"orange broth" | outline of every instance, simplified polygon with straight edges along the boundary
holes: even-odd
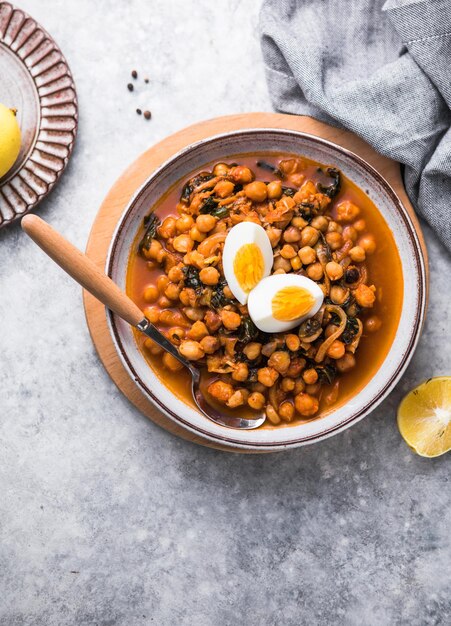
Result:
[[[291,426],[323,417],[346,403],[362,389],[374,376],[387,356],[397,330],[403,303],[403,279],[401,262],[393,235],[387,224],[375,205],[365,192],[341,173],[341,189],[326,213],[334,218],[336,205],[343,200],[349,200],[361,209],[360,217],[366,221],[367,227],[365,231],[373,234],[377,244],[376,251],[366,259],[369,278],[377,287],[375,303],[370,315],[376,315],[382,320],[382,327],[376,332],[363,335],[356,353],[357,366],[349,372],[340,375],[340,390],[338,400],[332,406],[320,406],[320,412],[309,420],[298,416],[291,422],[273,426],[268,419],[263,427],[270,429]],[[128,263],[126,287],[127,293],[142,310],[149,306],[143,296],[144,288],[155,283],[158,276],[165,273],[161,268],[148,269],[146,260],[138,254],[138,244],[144,232],[144,226],[140,227],[131,249]],[[135,339],[146,361],[167,388],[191,407],[195,406],[191,396],[190,375],[186,370],[171,372],[164,368],[160,356],[151,356],[143,346],[145,336],[136,331]],[[256,173],[256,178],[268,182],[279,179],[271,173],[258,167],[255,162],[261,159],[276,166],[281,158],[299,157],[299,155],[280,153],[254,153],[246,155],[232,155],[226,162],[237,162],[248,167]],[[179,200],[181,189],[185,181],[198,171],[213,168],[214,161],[188,174],[171,188],[149,212],[153,209],[162,220],[168,216],[179,217],[175,208]],[[325,165],[302,157],[308,166],[304,173],[307,179],[318,180],[317,168]]]

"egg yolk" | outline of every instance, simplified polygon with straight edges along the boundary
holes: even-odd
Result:
[[[259,247],[254,243],[248,243],[239,248],[235,256],[233,266],[235,276],[241,288],[248,293],[258,284],[263,277],[264,273],[264,260],[263,255]]]
[[[275,319],[281,321],[290,321],[307,314],[314,304],[315,299],[307,289],[296,286],[288,286],[279,290],[272,299],[272,314]]]

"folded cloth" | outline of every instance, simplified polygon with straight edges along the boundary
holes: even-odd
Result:
[[[451,250],[451,0],[390,0],[384,4],[384,0],[264,0],[260,16],[261,44],[266,67],[266,73],[273,105],[278,111],[309,115],[336,126],[348,128],[363,138],[379,152],[403,164],[406,190],[417,211],[432,226],[447,248]]]

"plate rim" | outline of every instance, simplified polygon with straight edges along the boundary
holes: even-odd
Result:
[[[19,169],[10,178],[6,172],[4,181],[0,185],[0,197],[8,206],[13,213],[13,217],[3,217],[0,205],[0,229],[16,221],[35,208],[53,189],[65,171],[74,149],[78,128],[78,99],[74,79],[68,63],[57,42],[40,23],[24,10],[16,6],[10,2],[0,1],[0,19],[2,10],[11,9],[6,24],[0,34],[0,45],[6,48],[18,61],[25,69],[30,78],[36,93],[36,103],[39,113],[39,123],[33,143]],[[44,105],[37,79],[42,75],[58,65],[64,67],[64,72],[41,86],[45,88],[67,76],[68,84],[52,92],[52,95],[68,90],[73,91],[70,99],[64,101],[64,105],[72,105],[74,110],[67,113],[59,113],[58,116],[74,120],[71,129],[59,130],[67,136],[68,141],[57,145],[64,145],[67,151],[67,155],[55,157],[63,163],[58,167],[51,167],[43,165],[32,158],[40,152],[46,152],[37,147],[38,142],[45,145],[57,143],[45,139],[41,136],[43,131],[53,129],[44,129],[42,123],[46,118],[42,111],[59,105]],[[24,26],[29,20],[35,26],[19,47],[19,51],[36,32],[42,33],[43,37],[36,47],[22,57],[12,47]],[[23,18],[21,24],[10,43],[5,43],[4,38],[15,14],[20,14]],[[22,179],[20,175],[26,169],[39,179],[40,185],[44,186],[44,191],[38,191]],[[40,64],[48,56],[55,53],[59,56],[58,60],[35,75],[31,71],[34,66]],[[46,42],[50,44],[50,48],[36,61],[28,66],[26,59],[37,52]],[[20,189],[23,184],[28,185],[34,194],[33,200],[28,200],[20,193]],[[48,181],[39,176],[39,168],[50,170],[54,175],[54,180]],[[7,197],[19,197],[25,205],[25,210],[17,210],[15,205]],[[33,166],[28,167],[31,162]]]

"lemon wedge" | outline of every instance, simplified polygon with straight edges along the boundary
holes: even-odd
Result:
[[[439,456],[451,450],[451,376],[430,378],[406,395],[399,406],[397,418],[399,431],[406,442],[417,454],[430,458]]]
[[[16,111],[0,103],[0,178],[8,172],[14,164],[19,154],[21,143],[21,134],[19,125],[16,116]]]

